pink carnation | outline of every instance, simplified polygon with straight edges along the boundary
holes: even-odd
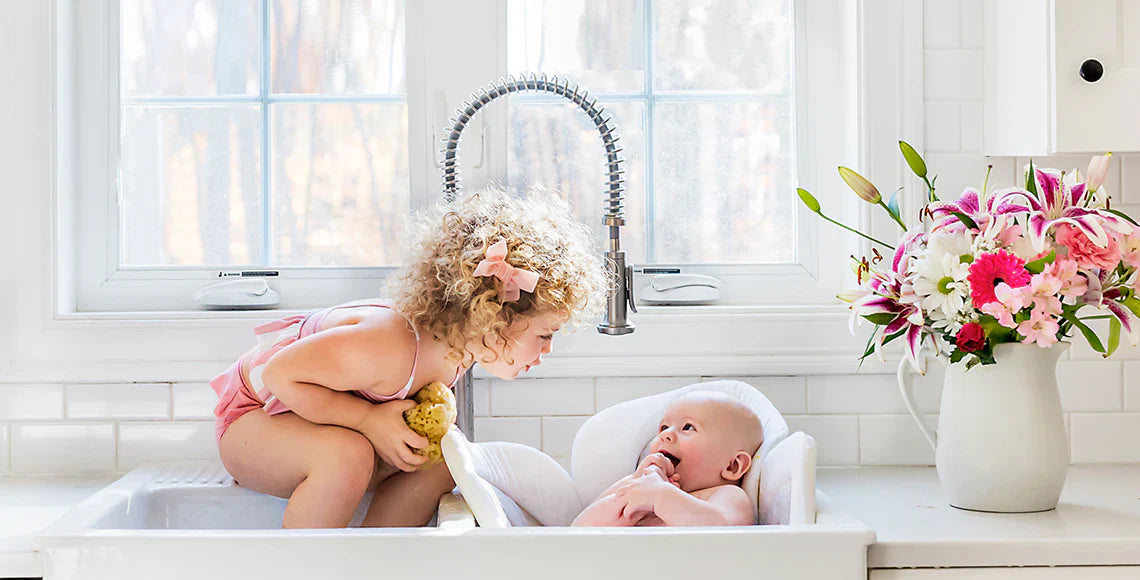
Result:
[[[1067,223],[1061,223],[1056,226],[1055,231],[1056,241],[1067,248],[1069,258],[1075,260],[1082,268],[1097,268],[1103,270],[1114,269],[1121,259],[1121,255],[1117,240],[1112,232],[1106,232],[1108,239],[1107,246],[1102,248],[1086,236],[1079,228]]]

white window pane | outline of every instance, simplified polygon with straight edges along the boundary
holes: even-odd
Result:
[[[123,97],[241,95],[257,94],[259,88],[260,20],[260,0],[121,0],[121,83]]]
[[[791,0],[656,0],[653,5],[656,31],[654,62],[654,90],[735,90],[758,91],[781,94],[791,90],[791,55],[794,32]]]
[[[271,107],[273,129],[272,133],[273,263],[291,266],[375,266],[400,264],[405,257],[404,228],[410,212],[410,193],[408,171],[407,106],[403,104],[278,104]]]
[[[595,228],[601,248],[608,231],[602,224],[604,201],[607,197],[606,156],[601,137],[593,122],[576,106],[569,104],[511,103],[510,111],[508,167],[508,178],[512,191],[537,186],[567,195],[580,222]],[[644,106],[640,103],[601,103],[612,117],[618,129],[626,173],[625,210],[628,227],[622,228],[622,243],[629,263],[642,263],[645,259],[645,199]]]
[[[257,106],[175,107],[130,107],[123,108],[120,183],[122,189],[121,262],[130,266],[252,264],[262,262],[262,216],[259,141],[261,115]]]
[[[272,93],[333,94],[403,94],[406,90],[405,67],[405,4],[403,0],[326,0],[318,2],[295,0],[275,0],[272,5],[270,31]]]
[[[508,69],[513,74],[532,72],[565,76],[592,92],[642,92],[645,86],[644,3],[639,0],[510,0],[508,4]]]
[[[773,99],[763,102],[657,104],[655,110],[654,216],[656,261],[667,263],[754,263],[791,262],[795,257],[795,214],[797,205],[790,99]]]

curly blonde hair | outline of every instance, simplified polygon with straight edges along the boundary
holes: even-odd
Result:
[[[408,263],[388,280],[388,295],[418,329],[427,330],[449,346],[448,358],[471,364],[476,356],[467,345],[476,340],[489,349],[488,336],[501,345],[508,344],[502,332],[517,319],[551,313],[561,314],[571,326],[598,313],[613,282],[608,276],[590,230],[571,216],[567,202],[559,196],[537,189],[518,199],[499,189],[487,189],[461,197],[451,204],[441,203],[419,217],[417,239]],[[474,276],[475,267],[486,257],[487,248],[503,239],[508,247],[506,262],[512,266],[537,273],[540,277],[533,292],[522,292],[518,301],[502,301],[499,295],[502,283],[496,276]]]

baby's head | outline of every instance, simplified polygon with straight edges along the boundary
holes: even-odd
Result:
[[[540,356],[550,351],[552,336],[564,324],[573,324],[600,311],[610,284],[589,228],[572,218],[566,201],[554,194],[535,191],[520,199],[499,190],[490,189],[464,196],[449,204],[441,203],[419,219],[419,237],[408,264],[389,280],[389,294],[418,329],[426,329],[449,346],[449,357],[466,365],[478,362],[496,377],[508,379],[541,362]],[[539,275],[533,291],[521,290],[516,300],[511,298],[499,276],[475,274],[480,263],[488,258],[488,248],[505,241],[505,262],[515,268]]]
[[[752,458],[764,440],[760,421],[756,414],[737,399],[718,391],[692,391],[674,400],[666,409],[657,434],[650,447],[651,452],[664,454],[675,466],[675,473],[680,476],[679,484],[684,491],[689,492],[719,485],[739,483],[751,465]]]

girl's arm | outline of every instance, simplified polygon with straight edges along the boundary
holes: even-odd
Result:
[[[399,388],[391,386],[398,380],[401,387],[410,373],[416,346],[414,340],[401,331],[391,332],[378,325],[359,323],[332,328],[299,340],[273,355],[266,364],[261,378],[268,389],[296,414],[314,423],[341,426],[358,431],[371,442],[377,454],[387,463],[404,471],[413,471],[427,460],[413,451],[427,446],[428,441],[407,426],[402,413],[416,404],[412,401],[404,400],[375,404],[343,391],[368,388],[380,392],[394,392]]]
[[[400,374],[401,379],[410,373],[415,344],[401,333],[395,336],[374,325],[361,323],[332,328],[307,337],[292,344],[273,355],[265,365],[261,379],[271,393],[298,415],[314,423],[343,426],[359,431],[375,407],[372,403],[344,392],[394,382],[391,375]],[[406,354],[407,361],[400,360]]]

